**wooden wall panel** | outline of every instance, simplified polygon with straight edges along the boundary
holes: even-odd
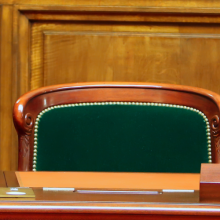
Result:
[[[68,22],[41,22],[33,22],[31,31],[32,35],[32,42],[31,47],[32,55],[30,89],[34,89],[44,85],[49,85],[68,82],[103,81],[133,81],[170,83],[188,85],[205,88],[220,93],[219,83],[219,50],[220,24],[188,23],[169,23],[143,22],[134,24],[133,22],[121,22],[119,23],[105,22],[100,25],[98,21]],[[156,15],[150,19],[157,19]],[[32,17],[33,13],[28,15]]]
[[[111,32],[69,32],[64,33],[54,32],[55,33],[46,32],[44,38],[44,85],[49,85],[61,83],[87,81],[129,81],[158,82],[188,85],[196,86],[210,89],[220,93],[220,86],[211,79],[215,78],[216,82],[220,82],[220,49],[220,35],[206,35],[166,33],[166,34],[157,33]]]
[[[0,6],[0,34],[1,38],[0,45],[0,169],[5,170],[14,169],[17,165],[17,146],[12,145],[12,141],[11,136],[14,135],[15,137],[15,131],[13,127],[12,118],[12,105],[13,107],[12,98],[12,65],[12,6]]]
[[[196,86],[208,89],[220,93],[220,49],[220,0],[211,1],[203,0],[153,0],[68,0],[64,1],[60,0],[8,0],[0,0],[0,87],[0,102],[1,106],[0,113],[0,169],[13,170],[17,168],[17,144],[15,131],[13,127],[11,113],[13,104],[18,97],[28,91],[42,86],[60,83],[98,81],[119,81],[160,82]]]

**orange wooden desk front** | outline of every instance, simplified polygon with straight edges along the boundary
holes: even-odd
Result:
[[[0,199],[0,219],[96,219],[189,219],[220,219],[220,204],[216,203],[215,204],[199,203],[199,174],[163,174],[141,173],[92,173],[70,172],[5,172],[0,174],[0,186],[28,186],[33,187],[36,197],[35,199]],[[41,187],[76,187],[76,192],[52,191],[44,191]],[[133,193],[114,193],[114,190],[131,191]],[[101,191],[86,192],[85,189],[101,189]],[[143,194],[149,190],[159,193],[149,194]],[[162,191],[162,189],[176,189],[173,191]],[[182,192],[177,190],[187,190]]]

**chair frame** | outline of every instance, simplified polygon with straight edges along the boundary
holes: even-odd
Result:
[[[96,83],[83,83],[65,84],[43,87],[29,92],[20,97],[14,105],[13,116],[15,126],[18,133],[19,149],[18,170],[23,171],[28,171],[32,170],[33,163],[34,131],[35,121],[39,113],[45,109],[57,105],[91,102],[141,102],[164,103],[175,105],[179,105],[188,106],[200,110],[207,116],[210,127],[211,142],[212,162],[215,163],[220,163],[220,125],[219,121],[220,113],[220,95],[204,89],[193,87],[167,84],[147,83],[117,83],[113,82],[103,83],[94,82]]]

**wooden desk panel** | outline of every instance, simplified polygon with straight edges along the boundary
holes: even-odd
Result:
[[[161,194],[150,195],[130,194],[104,194],[72,192],[60,192],[44,191],[41,187],[33,188],[36,196],[36,200],[24,199],[0,199],[0,219],[78,219],[76,220],[83,219],[115,219],[113,220],[122,219],[210,219],[220,219],[220,203],[210,204],[212,203],[199,203],[199,192],[198,190],[188,193],[172,192],[164,192]],[[13,179],[13,172],[9,175],[5,175],[6,184],[11,183],[11,179]],[[24,174],[33,178],[33,175],[38,176],[39,175],[35,173],[28,172]],[[179,178],[183,181],[185,174],[179,176]],[[134,175],[130,173],[129,175],[134,179]],[[163,175],[158,174],[158,178],[161,178]],[[84,178],[88,177],[84,172]],[[89,180],[93,180],[91,178],[87,178],[90,184]]]

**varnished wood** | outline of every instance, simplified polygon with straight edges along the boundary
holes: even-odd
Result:
[[[3,171],[0,171],[0,187],[6,187],[7,186],[6,183],[4,173]]]
[[[135,7],[135,6],[144,7],[175,7],[188,8],[186,7],[195,8],[200,8],[204,7],[215,8],[220,6],[220,4],[218,0],[210,1],[203,0],[199,1],[195,0],[181,0],[177,1],[163,0],[165,1],[157,0],[127,0],[125,3],[124,0],[92,0],[94,1],[88,0],[68,0],[64,1],[60,0],[54,0],[53,3],[55,5],[85,5],[89,6],[93,5],[97,6],[118,6],[116,5]],[[51,0],[0,0],[0,4],[24,4],[47,5],[51,5]]]
[[[27,171],[32,169],[32,160],[34,141],[34,128],[35,119],[42,110],[55,105],[89,102],[107,102],[111,101],[136,102],[151,102],[182,105],[197,109],[203,112],[209,120],[211,132],[212,161],[219,163],[220,161],[220,155],[218,150],[220,146],[219,135],[220,130],[219,126],[220,108],[220,96],[217,94],[206,90],[193,87],[172,85],[168,84],[121,83],[79,83],[77,84],[67,84],[44,87],[28,93],[19,98],[15,105],[13,114],[15,126],[17,130],[19,138],[19,170]]]
[[[154,22],[189,23],[219,23],[219,19],[218,15],[220,11],[218,8],[214,9],[207,8],[205,9],[183,8],[178,7],[174,8],[164,7],[165,8],[157,7],[143,7],[141,8],[137,7],[115,6],[101,7],[81,6],[75,5],[74,7],[68,6],[69,7],[63,6],[46,7],[44,6],[22,6],[17,6],[19,11],[20,10],[31,20],[41,20],[56,21],[54,20],[74,21],[78,20],[79,21],[106,21],[139,22]],[[61,9],[61,13],[57,14],[53,12]],[[206,16],[212,13],[212,16]]]
[[[19,187],[19,182],[18,184],[17,178],[14,171],[6,171],[4,172],[5,180],[8,188],[9,187]]]
[[[220,202],[220,164],[202,164],[201,168],[200,187],[200,201],[205,202]]]
[[[205,203],[199,203],[199,192],[188,193],[172,192],[174,193],[166,192],[158,195],[142,195],[134,194],[130,195],[112,194],[84,194],[76,191],[74,192],[65,192],[45,191],[41,188],[33,188],[35,195],[36,195],[35,200],[30,200],[27,198],[18,198],[0,199],[0,219],[204,219],[220,219],[220,213],[219,204]]]
[[[220,61],[220,54],[219,50],[220,44],[220,2],[216,0],[211,1],[201,0],[180,0],[176,1],[168,0],[126,0],[64,0],[0,0],[1,58],[1,95],[0,156],[0,168],[6,170],[15,170],[17,166],[17,143],[15,131],[12,125],[12,120],[10,116],[12,105],[21,94],[43,86],[64,83],[101,81],[156,82],[196,86],[220,93],[219,81]]]
[[[193,204],[187,205],[180,205],[168,204],[162,203],[157,205],[155,204],[123,203],[111,202],[113,203],[81,202],[70,202],[66,203],[61,201],[60,202],[48,201],[33,201],[29,202],[21,201],[2,202],[2,208],[0,202],[0,207],[1,213],[0,218],[3,219],[133,219],[180,219],[207,219],[205,220],[211,219],[216,220],[220,218],[219,206],[210,204],[206,205]]]
[[[63,83],[89,81],[146,81],[168,83],[183,84],[210,89],[219,93],[219,87],[212,81],[212,77],[218,78],[218,51],[213,50],[219,38],[220,29],[215,25],[215,29],[210,26],[203,25],[202,29],[197,24],[189,25],[186,29],[185,25],[179,25],[180,21],[187,22],[186,17],[180,18],[179,14],[175,14],[170,17],[170,14],[162,14],[160,19],[158,13],[141,13],[141,11],[136,14],[119,13],[113,12],[113,7],[105,8],[101,7],[93,8],[94,13],[90,13],[90,9],[84,7],[75,7],[71,8],[64,7],[62,12],[58,14],[51,12],[52,8],[28,7],[22,6],[18,8],[31,20],[47,20],[56,21],[73,22],[65,25],[60,25],[60,23],[35,23],[32,27],[32,62],[31,71],[33,76],[30,85],[31,89],[35,89],[41,86]],[[205,21],[201,21],[201,13],[196,22],[196,15],[192,15],[188,16],[189,22],[194,22],[204,23]],[[100,26],[97,20],[101,22],[116,21],[121,23],[106,23]],[[217,20],[209,21],[205,22],[219,23]],[[141,22],[151,22],[143,26]],[[211,16],[210,19],[218,19]],[[173,24],[166,23],[171,21]],[[79,13],[76,10],[84,12]],[[172,20],[166,20],[167,17]],[[178,25],[174,23],[178,21]],[[153,22],[161,22],[156,24]],[[210,65],[213,61],[214,65]],[[209,74],[205,73],[209,70]],[[203,17],[206,19],[207,15]]]
[[[30,74],[30,53],[31,55],[30,46],[30,39],[31,41],[30,34],[30,24],[28,19],[22,14],[18,12],[18,20],[19,26],[17,27],[18,29],[18,35],[21,40],[20,40],[18,46],[17,44],[18,54],[18,66],[17,73],[20,77],[19,78],[19,93],[22,94],[30,90],[30,86],[29,84],[31,75]]]
[[[14,144],[13,146],[12,143],[11,137],[14,132],[13,124],[11,120],[11,114],[13,106],[12,95],[13,91],[12,90],[12,7],[3,5],[4,6],[0,6],[0,31],[1,35],[0,40],[1,38],[0,45],[0,103],[1,107],[0,114],[0,145],[1,143],[0,152],[0,165],[1,169],[8,170],[15,168],[17,164],[17,148]]]
[[[158,195],[119,195],[102,194],[101,196],[97,194],[85,194],[69,192],[55,192],[43,191],[42,188],[33,188],[36,196],[35,200],[10,198],[11,199],[0,199],[0,219],[220,219],[220,215],[219,204],[203,203],[199,203],[199,195],[198,191],[191,193],[164,193],[158,196]]]
[[[201,87],[212,90],[219,93],[219,86],[212,79],[213,77],[218,79],[219,60],[218,59],[218,46],[220,29],[215,24],[219,23],[218,18],[218,11],[205,11],[214,9],[207,8],[199,11],[192,11],[185,9],[181,12],[181,8],[162,8],[158,7],[150,8],[145,8],[122,6],[91,7],[80,5],[74,7],[48,6],[32,6],[18,5],[16,7],[22,18],[23,14],[32,25],[30,32],[32,40],[29,51],[31,50],[30,80],[25,80],[25,86],[21,86],[21,94],[28,91],[28,88],[34,89],[47,85],[62,83],[85,81],[147,81],[167,83],[183,84]],[[21,46],[27,42],[29,33],[28,28],[20,22],[19,26],[22,27],[23,35],[19,36]],[[28,70],[25,66],[27,62],[22,62],[20,72],[24,79],[27,79],[25,71],[23,73],[22,69]],[[23,53],[21,49],[21,56],[26,60],[30,59],[28,54]],[[192,23],[187,26],[179,24],[188,22]],[[209,16],[211,12],[217,16]],[[60,21],[64,21],[65,25],[60,23]],[[134,55],[129,51],[135,51]],[[26,51],[26,46],[22,49]],[[40,20],[44,22],[35,22]],[[208,25],[204,23],[213,23]],[[103,25],[99,24],[104,21]],[[67,55],[66,59],[62,59]]]

